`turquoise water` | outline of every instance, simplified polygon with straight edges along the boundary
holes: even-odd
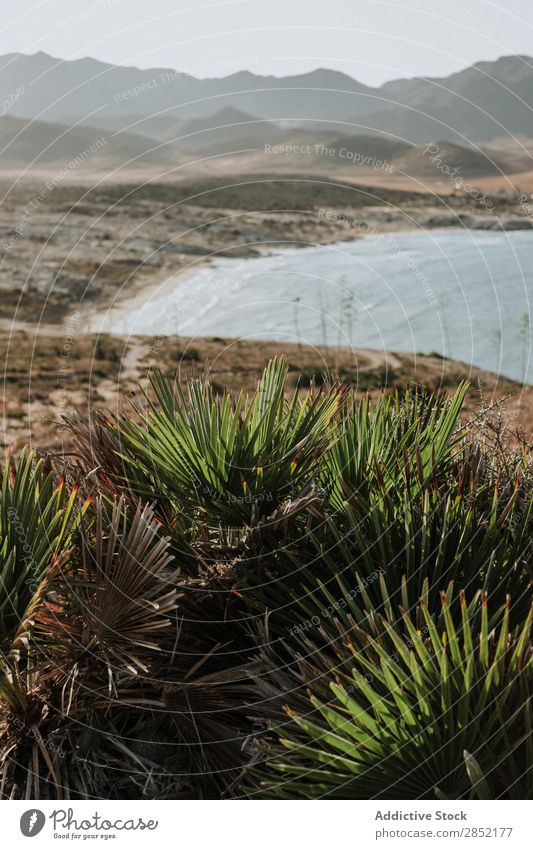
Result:
[[[220,259],[185,278],[177,277],[175,288],[161,297],[157,295],[113,325],[113,332],[132,334],[240,337],[418,352],[435,352],[518,379],[533,382],[533,367],[531,353],[530,300],[533,296],[533,232],[429,231],[369,236],[353,242],[279,251],[275,255],[246,260]]]

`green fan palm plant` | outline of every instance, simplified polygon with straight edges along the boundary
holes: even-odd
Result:
[[[320,462],[324,496],[307,505],[302,499],[288,534],[270,540],[267,547],[263,535],[256,550],[246,551],[236,569],[248,601],[257,611],[270,610],[270,632],[279,637],[296,628],[316,628],[324,618],[363,620],[366,610],[416,606],[424,588],[431,608],[438,602],[440,593],[453,581],[468,590],[483,587],[495,603],[503,604],[508,593],[513,597],[512,622],[521,621],[529,608],[533,546],[533,492],[530,469],[521,457],[502,465],[490,450],[478,445],[458,426],[464,387],[451,400],[425,393],[380,400],[375,407],[365,400],[359,409],[351,402],[338,437]],[[386,580],[387,596],[382,593],[381,579]]]
[[[422,491],[417,499],[404,492],[399,498],[390,492],[375,492],[370,504],[347,505],[343,514],[317,516],[316,505],[311,516],[300,515],[300,523],[278,549],[247,552],[236,568],[249,606],[258,612],[269,609],[273,636],[282,636],[299,629],[316,629],[325,619],[338,618],[343,622],[364,620],[366,610],[396,609],[401,603],[408,609],[415,607],[424,592],[432,609],[438,602],[440,592],[452,582],[470,591],[483,587],[495,603],[503,603],[507,594],[513,597],[512,624],[522,621],[528,610],[531,590],[531,561],[533,542],[533,504],[531,494],[518,503],[514,495],[507,495],[494,485],[470,498],[459,495],[457,481],[450,481],[446,492]],[[385,597],[382,590],[384,580],[388,589]]]
[[[348,502],[358,499],[368,501],[374,489],[381,491],[404,490],[407,484],[413,494],[430,484],[437,485],[460,446],[463,434],[458,426],[468,384],[463,382],[450,400],[442,394],[415,385],[402,392],[398,391],[392,396],[382,396],[375,403],[368,396],[358,401],[353,394],[349,401],[340,430],[330,452],[323,459],[322,476],[328,503],[334,511],[342,511]]]
[[[17,693],[21,699],[24,689],[23,681],[31,677],[31,662],[29,654],[29,639],[35,628],[35,623],[60,567],[64,567],[72,551],[74,530],[81,516],[80,512],[76,513],[77,486],[69,493],[62,478],[57,484],[53,472],[45,467],[43,459],[37,461],[33,452],[23,451],[17,463],[9,456],[1,474],[0,511],[0,694],[8,701],[13,697],[15,681],[21,683]]]
[[[101,435],[90,445],[90,462],[108,473],[114,485],[128,489],[147,501],[165,499],[175,513],[185,511],[200,522],[240,526],[253,523],[273,511],[283,500],[300,487],[316,472],[317,461],[331,441],[329,425],[343,403],[340,390],[317,394],[309,393],[301,400],[297,391],[288,401],[285,397],[286,362],[282,358],[270,362],[251,398],[243,394],[216,396],[208,382],[195,380],[189,382],[187,395],[179,386],[175,389],[166,377],[156,372],[150,376],[154,399],[147,399],[148,410],[136,418],[125,416],[100,422]],[[84,442],[84,452],[87,456],[87,431],[76,429],[79,442]]]
[[[24,633],[28,618],[28,612],[42,596],[50,568],[63,561],[71,545],[74,526],[74,505],[77,494],[77,487],[68,493],[62,478],[57,485],[52,471],[45,471],[43,459],[36,461],[33,452],[23,451],[17,463],[9,456],[1,473],[0,516],[0,647],[4,652],[12,649],[15,635]]]
[[[266,670],[262,669],[268,695],[287,700],[286,719],[273,725],[274,742],[262,749],[262,766],[256,768],[257,794],[275,798],[516,798],[533,797],[533,750],[530,697],[532,659],[530,635],[532,616],[512,632],[509,628],[509,604],[496,614],[497,625],[490,628],[486,596],[478,594],[469,606],[461,593],[460,616],[452,617],[447,596],[443,593],[441,618],[437,624],[425,604],[409,615],[405,610],[399,622],[382,619],[382,633],[353,628],[351,640],[329,631],[338,651],[335,660],[318,645],[301,640],[299,661],[291,666],[265,649]]]
[[[47,636],[42,624],[48,602],[57,588],[60,571],[67,568],[74,548],[73,535],[87,504],[77,511],[77,486],[69,492],[62,478],[57,482],[54,473],[30,451],[23,451],[17,462],[8,456],[1,475],[0,514],[0,710],[1,761],[4,780],[12,765],[9,753],[20,740],[33,767],[43,757],[51,767],[50,757],[40,729],[47,711],[46,696],[47,687],[37,660],[40,653],[47,650]]]
[[[532,793],[526,774],[531,765],[529,604],[533,531],[531,466],[525,451],[493,450],[460,420],[465,386],[451,399],[416,387],[374,403],[333,389],[286,393],[284,360],[270,363],[253,395],[218,393],[205,381],[192,381],[184,392],[161,374],[153,373],[144,403],[116,416],[97,414],[71,424],[85,500],[30,453],[6,464],[0,490],[0,788],[15,798],[196,798],[235,795],[246,773],[250,793],[276,797],[515,797]],[[269,719],[272,723],[260,750],[251,742]],[[268,633],[256,633],[267,612]]]

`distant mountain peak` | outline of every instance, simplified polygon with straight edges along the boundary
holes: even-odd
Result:
[[[221,124],[238,123],[261,120],[232,106],[227,106],[210,116],[211,121]]]
[[[206,117],[191,119],[183,123],[181,127],[181,131],[190,133],[218,127],[235,127],[236,132],[241,124],[247,124],[259,121],[263,123],[264,119],[257,118],[234,107],[228,106]]]
[[[417,77],[389,82],[378,88],[368,87],[343,72],[322,67],[292,76],[264,76],[245,70],[222,77],[199,79],[184,72],[161,68],[144,69],[111,65],[92,58],[58,59],[40,50],[34,55],[10,54],[0,64],[0,99],[22,88],[24,93],[10,103],[9,114],[14,117],[60,123],[93,124],[99,120],[103,126],[127,126],[125,119],[135,125],[148,121],[157,122],[160,130],[164,121],[173,133],[173,121],[204,121],[206,129],[226,125],[278,121],[307,127],[322,122],[328,126],[351,124],[370,134],[382,133],[417,144],[444,136],[459,143],[486,142],[505,136],[533,139],[533,58],[524,55],[504,56],[492,62],[483,61],[443,78]]]

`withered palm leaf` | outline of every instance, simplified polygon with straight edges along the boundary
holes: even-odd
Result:
[[[123,498],[116,502],[110,511],[101,498],[96,501],[94,528],[84,528],[82,539],[83,581],[79,592],[87,649],[93,650],[100,649],[108,659],[136,674],[148,670],[146,656],[160,648],[160,632],[171,625],[175,614],[178,595],[176,581],[179,571],[169,550],[169,538],[161,536],[151,507],[138,507],[132,520],[127,516]]]
[[[223,794],[236,782],[252,756],[250,741],[252,726],[250,719],[250,704],[257,695],[247,672],[247,667],[243,666],[195,678],[167,688],[164,693],[165,708],[171,721],[178,753],[175,759],[175,771],[190,784],[202,793]]]

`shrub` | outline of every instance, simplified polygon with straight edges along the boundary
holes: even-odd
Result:
[[[177,356],[179,360],[186,361],[199,361],[201,358],[200,350],[193,346],[189,346],[184,350],[178,352]]]
[[[529,713],[531,556],[533,543],[531,465],[525,451],[493,447],[460,419],[465,386],[451,399],[416,386],[374,403],[334,386],[285,396],[286,363],[271,362],[252,396],[217,393],[206,382],[193,380],[184,392],[155,372],[143,404],[112,418],[100,413],[69,423],[76,443],[76,466],[62,466],[67,479],[29,452],[5,463],[0,496],[0,787],[11,798],[134,798],[225,797],[245,793],[293,798],[336,797],[520,797],[533,795],[531,725]]]
[[[336,369],[329,366],[319,366],[309,365],[300,370],[297,376],[297,383],[302,386],[332,386],[337,383],[354,386],[360,391],[383,388],[392,387],[397,377],[392,367],[383,364],[374,369],[354,370],[343,367]]]
[[[283,359],[272,361],[265,371],[255,393],[248,399],[244,394],[215,396],[210,385],[198,380],[189,381],[187,395],[160,373],[152,373],[151,384],[156,401],[148,400],[148,412],[137,417],[124,417],[100,420],[98,437],[93,433],[89,446],[83,426],[74,429],[91,453],[91,463],[105,469],[116,484],[149,501],[165,497],[176,513],[185,510],[202,520],[230,524],[252,523],[271,512],[313,475],[319,457],[330,442],[329,423],[340,408],[341,396],[337,390],[321,395],[308,394],[303,400],[295,393],[289,401],[284,398],[286,365]]]
[[[340,642],[332,627],[325,629],[338,648],[335,661],[317,645],[301,644],[301,658],[291,676],[281,657],[267,657],[269,692],[278,691],[287,701],[285,721],[274,726],[275,741],[262,751],[263,764],[254,771],[259,795],[275,798],[382,798],[399,799],[531,798],[533,792],[531,780],[532,758],[530,685],[532,661],[530,647],[531,613],[517,630],[510,632],[508,604],[495,617],[497,624],[490,625],[486,595],[481,596],[481,613],[478,617],[479,592],[469,606],[461,593],[460,616],[453,619],[448,605],[449,599],[443,593],[441,618],[436,622],[424,603],[414,613],[403,612],[400,622],[384,618],[382,633],[353,628],[349,643],[344,632]]]
[[[238,576],[256,610],[270,609],[270,628],[277,637],[301,622],[321,621],[328,609],[343,620],[363,621],[365,610],[384,607],[379,578],[387,580],[388,604],[415,607],[424,591],[431,607],[438,603],[440,592],[453,582],[472,592],[484,588],[496,603],[503,604],[508,593],[513,597],[513,623],[527,614],[533,539],[533,496],[528,468],[519,460],[501,465],[492,454],[467,441],[465,433],[458,425],[465,386],[452,399],[415,389],[372,404],[368,399],[351,403],[331,449],[322,456],[320,479],[323,487],[321,502],[299,512],[299,525],[293,523],[294,535],[271,541],[271,550],[264,548],[249,564],[245,557]]]
[[[31,621],[23,618],[24,638],[12,643],[9,659],[4,654],[0,691],[0,770],[10,798],[158,798],[183,795],[219,795],[237,778],[250,756],[245,742],[251,731],[243,703],[251,690],[243,673],[238,673],[239,649],[228,659],[221,649],[231,643],[219,640],[225,602],[204,605],[214,622],[210,633],[196,611],[199,597],[206,596],[206,589],[179,579],[178,563],[149,507],[140,508],[129,518],[122,500],[109,507],[98,498],[85,519],[75,547],[70,551],[68,567],[55,571],[53,583],[40,584],[38,598],[31,603]]]

